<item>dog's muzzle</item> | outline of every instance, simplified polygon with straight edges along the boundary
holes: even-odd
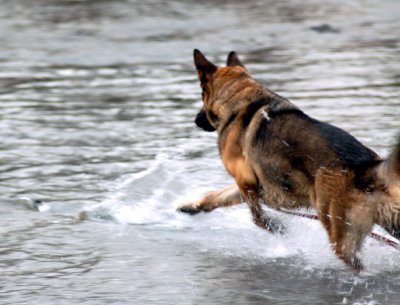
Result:
[[[195,120],[195,124],[199,127],[208,132],[212,132],[216,130],[211,124],[208,119],[206,114],[204,110],[202,109],[197,115]]]

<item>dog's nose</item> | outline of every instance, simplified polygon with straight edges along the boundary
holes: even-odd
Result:
[[[195,123],[197,126],[205,131],[210,132],[217,130],[212,126],[207,117],[206,112],[202,109],[197,115],[195,119]]]

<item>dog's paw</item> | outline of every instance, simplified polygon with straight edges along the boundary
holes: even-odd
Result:
[[[198,214],[200,212],[204,212],[204,211],[200,206],[193,204],[182,204],[184,205],[180,205],[177,209],[178,212],[186,213],[192,215]]]
[[[287,233],[287,229],[285,225],[280,221],[276,219],[271,218],[267,218],[266,220],[265,218],[265,225],[271,233],[278,234],[282,234],[282,235]]]

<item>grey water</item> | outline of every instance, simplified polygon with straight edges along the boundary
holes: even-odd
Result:
[[[205,133],[195,127],[193,121],[201,105],[200,90],[192,62],[192,50],[197,47],[218,64],[223,64],[229,51],[236,50],[253,75],[271,89],[288,98],[310,115],[343,128],[383,156],[388,155],[400,128],[400,3],[396,0],[219,1],[59,0],[0,0],[0,304],[370,304],[400,304],[400,251],[368,238],[361,253],[367,271],[354,275],[331,253],[325,232],[318,222],[278,214],[289,228],[286,236],[270,235],[253,226],[245,205],[194,216],[179,214],[174,210],[182,202],[197,199],[202,193],[233,183],[219,160],[215,134]]]

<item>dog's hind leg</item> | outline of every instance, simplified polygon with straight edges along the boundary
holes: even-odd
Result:
[[[194,202],[185,203],[180,205],[177,209],[178,211],[190,214],[195,214],[201,212],[209,212],[217,208],[222,207],[228,207],[239,204],[243,202],[241,194],[236,184],[234,184],[219,190],[210,192],[204,195],[201,199]]]
[[[393,185],[387,185],[385,190],[379,194],[376,217],[375,222],[382,227],[387,230],[387,232],[397,239],[400,239],[400,185],[391,184]]]
[[[377,169],[379,181],[385,186],[381,193],[378,200],[376,219],[376,223],[383,227],[385,229],[393,236],[398,239],[400,239],[400,135],[397,141],[397,143],[389,158],[379,165]]]
[[[356,254],[366,236],[371,230],[374,223],[374,216],[375,204],[372,196],[354,188],[354,174],[350,171],[319,169],[316,178],[316,208],[320,219],[327,231],[332,248],[336,255],[355,271],[360,272],[363,268],[362,264]]]

